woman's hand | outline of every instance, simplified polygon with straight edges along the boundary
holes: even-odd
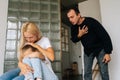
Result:
[[[33,46],[33,47],[38,49],[38,47],[41,47],[37,44],[33,43],[26,43],[28,44],[32,46]]]
[[[26,64],[20,62],[19,66],[21,70],[21,74],[25,75],[26,73],[31,72],[33,73],[34,70],[29,66]]]

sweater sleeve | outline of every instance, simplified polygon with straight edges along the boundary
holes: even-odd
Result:
[[[77,37],[78,33],[78,28],[77,30],[76,26],[72,27],[71,28],[71,38],[72,42],[76,43],[76,42],[80,41],[80,38]]]
[[[91,22],[95,25],[93,25],[94,28],[93,29],[98,37],[102,42],[104,49],[107,54],[111,54],[112,50],[113,50],[113,48],[110,36],[109,35],[102,25],[96,20],[95,20]]]

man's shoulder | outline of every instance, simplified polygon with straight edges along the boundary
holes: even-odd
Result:
[[[92,17],[85,17],[85,22],[90,23],[100,22],[98,20]]]
[[[85,17],[86,20],[95,20],[95,18],[91,17]]]

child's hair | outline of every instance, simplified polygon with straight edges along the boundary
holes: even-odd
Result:
[[[28,44],[24,46],[23,45],[22,52],[24,52],[28,49],[30,49],[34,52],[38,51],[38,49]]]

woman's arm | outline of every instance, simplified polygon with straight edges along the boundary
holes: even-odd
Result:
[[[51,61],[54,61],[54,51],[52,47],[48,47],[47,49],[44,49],[38,45],[34,43],[28,43],[39,50],[42,54],[47,56]]]
[[[39,48],[42,52],[44,54],[52,61],[54,61],[54,56],[55,58],[54,54],[54,51],[52,47],[50,47],[45,50],[40,47]]]

